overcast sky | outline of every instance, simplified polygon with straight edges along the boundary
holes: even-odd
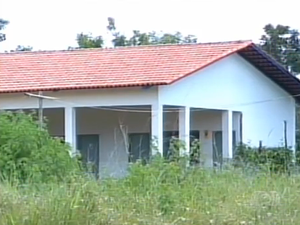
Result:
[[[0,17],[11,22],[5,31],[8,40],[0,44],[1,51],[15,49],[17,45],[33,46],[35,50],[44,50],[65,49],[69,46],[76,46],[75,38],[77,33],[84,32],[90,32],[96,35],[106,35],[107,17],[115,17],[117,28],[126,34],[134,29],[145,31],[159,31],[172,32],[179,31],[185,34],[195,34],[200,42],[206,42],[236,40],[252,40],[257,41],[263,32],[262,27],[268,23],[288,25],[300,30],[299,14],[299,5],[296,0],[200,0],[0,0]]]

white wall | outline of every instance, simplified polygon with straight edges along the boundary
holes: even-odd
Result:
[[[105,110],[86,108],[80,108],[76,109],[77,121],[77,134],[100,134],[100,167],[101,173],[120,176],[125,173],[128,165],[128,158],[125,145],[123,131],[126,133],[141,133],[145,132],[150,133],[151,115],[150,108],[144,112],[125,112],[115,111],[116,109]],[[204,138],[204,131],[217,131],[221,130],[221,112],[209,110],[201,111],[200,110],[191,112],[191,130],[200,130],[200,137],[205,156],[204,157],[206,165],[212,165],[212,137]],[[44,113],[48,120],[48,127],[51,135],[64,136],[64,109],[47,109]],[[173,112],[169,109],[164,109],[168,112],[164,112],[164,131],[178,130],[178,112]],[[136,110],[140,111],[140,109],[136,106]],[[122,130],[120,125],[124,125]]]
[[[65,107],[66,105],[80,107],[106,106],[127,105],[148,105],[152,104],[157,101],[157,89],[158,88],[154,87],[147,89],[140,87],[135,88],[100,89],[92,90],[72,90],[66,91],[44,92],[43,95],[53,97],[58,99],[56,100],[43,100],[43,108],[56,108]],[[0,101],[0,109],[23,109],[38,108],[38,99],[30,97],[17,93],[19,94],[1,94]]]
[[[159,99],[162,104],[177,105],[187,105],[194,107],[216,109],[227,109],[235,111],[241,111],[243,114],[243,141],[256,145],[262,140],[264,145],[271,146],[277,146],[283,143],[283,121],[286,120],[288,125],[288,145],[295,147],[295,101],[287,93],[240,56],[236,54],[226,58],[172,85],[159,88]]]

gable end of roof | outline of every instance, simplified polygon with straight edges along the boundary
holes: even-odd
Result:
[[[255,67],[279,86],[293,97],[294,97],[297,102],[300,103],[300,80],[292,74],[290,72],[274,59],[260,48],[254,44],[248,46],[245,48],[238,51],[237,53],[245,59],[251,64]]]

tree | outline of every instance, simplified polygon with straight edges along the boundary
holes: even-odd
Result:
[[[197,43],[197,38],[193,35],[188,35],[184,37],[180,32],[173,33],[163,33],[159,34],[155,31],[149,32],[142,32],[138,30],[133,30],[132,36],[127,37],[117,30],[116,26],[115,19],[111,17],[108,17],[108,24],[106,28],[111,34],[113,36],[112,43],[114,47],[127,46],[153,45],[164,44],[176,44],[193,43]],[[77,35],[77,41],[79,48],[103,48],[104,42],[102,36],[95,37],[82,33]],[[73,49],[70,46],[69,49]]]
[[[77,40],[76,38],[79,48],[102,48],[104,42],[102,36],[98,36],[94,37],[90,35],[81,33],[77,35]]]
[[[7,26],[9,22],[6,20],[0,18],[0,31],[4,30],[6,26]],[[0,42],[4,41],[5,39],[6,41],[6,35],[5,34],[1,32],[0,35]]]
[[[19,52],[32,51],[33,48],[31,46],[27,46],[19,45],[16,47],[16,49],[8,51],[5,51],[6,53],[11,52],[11,53],[14,52]]]
[[[142,33],[141,31],[137,30],[133,30],[133,35],[129,38],[126,37],[118,32],[117,31],[114,18],[109,17],[108,20],[108,24],[107,29],[110,31],[114,38],[112,42],[115,47],[122,46],[131,46],[148,45],[169,44],[176,44],[193,43],[197,43],[197,38],[193,35],[189,35],[185,37],[184,38],[180,32],[178,32],[174,33],[176,34],[169,33],[165,33],[159,34],[154,31],[150,32],[146,32]]]
[[[120,34],[120,32],[117,32],[116,29],[115,23],[115,19],[111,17],[108,17],[108,24],[107,28],[109,32],[110,31],[113,37],[113,38],[112,42],[115,47],[120,46],[127,46],[129,45],[129,41],[125,35]]]
[[[264,50],[291,72],[296,74],[300,73],[300,50],[299,31],[292,29],[288,26],[279,25],[275,26],[271,24],[267,24],[264,28],[265,34],[261,35],[260,44],[261,48]]]
[[[197,37],[194,35],[186,35],[188,36],[184,37],[184,43],[197,43]]]
[[[19,52],[28,51],[32,51],[32,47],[30,46],[26,46],[18,45],[16,49],[11,51],[12,52]]]

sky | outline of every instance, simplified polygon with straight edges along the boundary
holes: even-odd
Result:
[[[76,46],[76,34],[83,32],[95,35],[103,35],[108,46],[110,46],[110,37],[106,29],[108,16],[115,18],[117,28],[124,34],[130,34],[132,30],[174,32],[179,31],[186,35],[195,34],[200,42],[230,41],[237,40],[249,40],[258,41],[263,32],[263,26],[269,23],[287,25],[300,30],[299,15],[297,0],[0,0],[0,18],[11,21],[5,30],[7,40],[0,43],[0,51],[15,49],[17,45],[31,46],[36,50],[57,50],[66,49],[70,46]]]

